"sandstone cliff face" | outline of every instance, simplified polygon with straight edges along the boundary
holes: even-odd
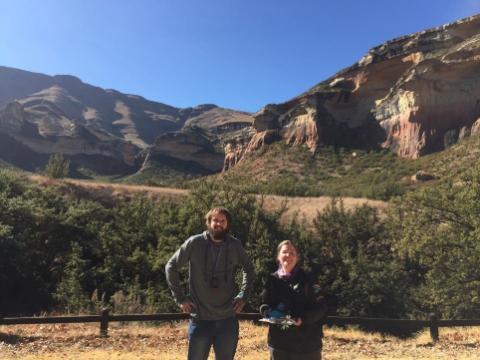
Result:
[[[480,15],[450,24],[393,40],[370,50],[359,62],[340,72],[301,95],[283,104],[268,105],[255,114],[253,126],[257,132],[242,152],[242,156],[246,156],[263,144],[265,138],[271,139],[274,134],[290,145],[304,144],[313,152],[321,145],[370,148],[389,148],[400,156],[413,158],[442,149],[461,138],[478,131],[480,114]]]
[[[466,135],[480,115],[480,58],[472,54],[468,56],[463,52],[461,60],[449,60],[451,52],[440,59],[432,59],[419,64],[407,74],[403,82],[383,99],[378,100],[375,110],[375,116],[387,133],[387,139],[382,145],[391,149],[402,156],[411,157],[417,157],[427,153],[441,150],[459,138],[461,130]]]

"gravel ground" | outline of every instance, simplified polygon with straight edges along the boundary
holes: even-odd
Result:
[[[112,323],[109,329],[109,338],[98,337],[99,330],[98,325],[90,324],[27,325],[17,326],[0,326],[0,359],[20,359],[30,360],[63,359],[95,360],[114,359],[124,360],[128,359],[159,360],[185,359],[187,343],[185,322],[155,326],[138,324],[124,324]],[[427,332],[420,333],[416,337],[404,340],[379,334],[369,334],[355,330],[327,329],[326,328],[323,351],[323,360],[355,359],[480,359],[480,330],[470,328],[442,329],[439,343],[432,343]],[[266,343],[266,327],[255,325],[249,322],[242,322],[240,338],[236,359],[249,360],[268,360]]]

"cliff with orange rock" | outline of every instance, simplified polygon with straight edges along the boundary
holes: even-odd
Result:
[[[305,144],[313,153],[320,146],[377,149],[386,148],[403,157],[414,158],[430,153],[442,150],[465,137],[478,132],[480,127],[480,14],[459,21],[392,40],[372,49],[354,65],[341,71],[302,94],[284,103],[267,105],[254,115],[254,134],[242,151],[243,157],[256,150],[264,144],[279,140],[291,145]],[[236,152],[236,148],[231,146],[230,153]]]

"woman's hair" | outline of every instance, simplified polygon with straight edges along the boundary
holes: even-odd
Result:
[[[232,216],[229,210],[224,207],[217,207],[213,208],[206,214],[205,219],[206,224],[208,227],[214,214],[222,214],[226,217],[227,223],[227,228],[229,229],[231,224],[232,218]]]
[[[277,259],[279,255],[282,247],[285,246],[290,246],[294,248],[298,258],[299,256],[300,258],[300,254],[297,247],[296,246],[291,240],[282,240],[277,247]]]

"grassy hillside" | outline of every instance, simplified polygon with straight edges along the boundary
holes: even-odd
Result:
[[[473,136],[443,151],[425,156],[418,159],[407,159],[399,157],[387,150],[337,149],[330,147],[322,147],[313,155],[305,146],[290,147],[282,143],[278,143],[266,146],[260,151],[242,160],[234,169],[218,177],[231,181],[241,181],[251,186],[254,191],[280,195],[301,196],[337,196],[362,197],[374,199],[387,200],[393,196],[400,195],[420,187],[431,186],[447,178],[460,175],[478,161],[480,154],[480,136]],[[414,180],[415,174],[420,171],[433,176],[433,180],[423,181]]]
[[[128,176],[121,179],[120,182],[128,184],[142,184],[152,186],[174,186],[180,188],[185,188],[185,181],[195,178],[195,176],[166,166],[161,166],[157,167],[149,167],[142,171]]]
[[[362,197],[385,200],[395,195],[400,195],[409,189],[415,186],[409,178],[419,169],[419,163],[406,159],[400,158],[387,151],[368,151],[356,149],[335,149],[331,147],[320,148],[316,154],[312,154],[309,150],[302,146],[289,147],[281,143],[277,143],[266,147],[261,151],[245,159],[226,175],[227,179],[241,178],[252,186],[257,191],[280,195],[301,196],[339,196]]]
[[[480,153],[480,136],[472,136],[445,150],[413,160],[399,157],[387,150],[370,150],[320,147],[314,155],[304,146],[288,146],[280,142],[263,147],[260,151],[250,155],[226,173],[207,176],[207,179],[218,180],[222,179],[229,182],[240,183],[249,187],[252,192],[291,196],[333,196],[352,197],[388,200],[394,196],[400,195],[420,187],[431,186],[446,178],[458,175],[468,169],[478,160]],[[193,188],[203,176],[189,165],[176,163],[155,164],[143,171],[122,178],[101,176],[88,174],[93,180],[107,182],[183,188]],[[414,180],[415,174],[420,171],[433,176],[433,180],[423,181]]]
[[[6,168],[14,170],[18,170],[19,172],[22,171],[11,164],[1,159],[0,160],[0,168]]]
[[[420,169],[427,171],[441,179],[453,176],[457,176],[469,169],[480,160],[480,136],[476,135],[465,139],[443,151],[425,156],[415,161],[418,165]]]

